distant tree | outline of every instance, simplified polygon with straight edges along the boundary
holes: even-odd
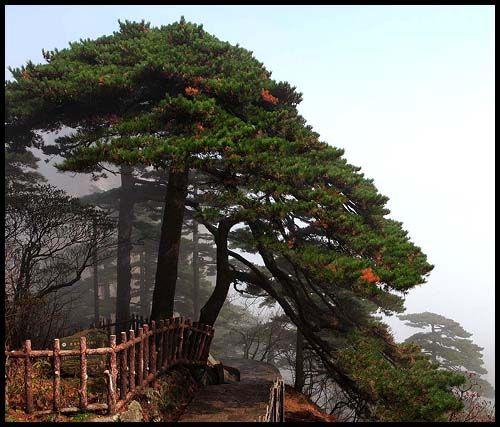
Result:
[[[18,340],[28,338],[26,328],[30,325],[25,316],[32,316],[30,305],[40,304],[48,295],[72,286],[78,282],[87,268],[92,264],[93,248],[97,245],[104,246],[112,232],[113,226],[106,213],[89,206],[82,205],[77,199],[68,195],[63,191],[49,185],[38,184],[27,187],[11,184],[7,186],[5,220],[5,275],[6,297],[12,320],[8,331]]]
[[[470,338],[472,334],[466,331],[458,322],[435,313],[429,312],[402,315],[398,316],[400,320],[406,321],[406,325],[414,328],[425,329],[427,332],[418,332],[407,338],[404,342],[418,345],[424,353],[428,355],[434,363],[438,363],[443,368],[451,370],[472,373],[477,383],[477,391],[488,398],[494,396],[494,390],[490,383],[478,376],[488,373],[484,366],[482,352],[483,348],[475,344]]]

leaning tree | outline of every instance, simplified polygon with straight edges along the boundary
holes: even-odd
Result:
[[[154,29],[143,23],[120,23],[120,31],[110,36],[73,43],[66,49],[45,53],[48,64],[25,66],[12,71],[15,81],[6,83],[6,101],[10,128],[27,141],[37,132],[71,128],[73,132],[54,141],[58,153],[66,157],[59,169],[101,174],[111,163],[132,173],[135,166],[164,169],[169,177],[165,182],[140,182],[145,191],[163,189],[165,200],[152,311],[152,318],[172,315],[177,275],[182,223],[187,212],[208,229],[216,244],[216,287],[200,313],[200,322],[214,324],[232,283],[241,283],[260,290],[276,301],[299,330],[337,383],[358,401],[365,418],[439,420],[447,410],[456,409],[458,403],[450,392],[451,386],[461,382],[463,377],[434,369],[415,349],[396,345],[385,327],[368,314],[367,303],[388,312],[402,309],[402,295],[423,281],[432,268],[419,248],[413,244],[399,222],[387,218],[386,197],[379,194],[372,182],[342,158],[343,151],[325,144],[296,111],[302,96],[286,82],[276,82],[251,52],[220,40],[182,19],[177,23]],[[260,255],[262,266],[230,246],[230,240]],[[190,171],[205,177],[205,181],[190,186]],[[396,397],[400,411],[391,411]],[[129,191],[136,192],[137,180]]]

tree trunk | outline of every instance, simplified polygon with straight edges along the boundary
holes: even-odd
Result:
[[[111,299],[110,284],[108,283],[104,283],[103,286],[103,312],[103,316],[107,317],[111,315]]]
[[[174,301],[178,269],[178,263],[179,251],[184,213],[185,201],[187,196],[188,178],[188,167],[176,172],[171,168],[169,175],[160,239],[158,254],[158,259],[151,314],[151,319],[156,321],[173,316]]]
[[[303,339],[302,335],[297,328],[296,341],[296,349],[295,372],[295,376],[294,389],[298,391],[298,392],[302,392],[303,388],[305,384],[304,363],[303,346]]]
[[[211,295],[204,306],[200,309],[200,323],[213,326],[226,299],[229,288],[233,278],[232,274],[229,268],[228,255],[228,247],[227,238],[232,224],[221,221],[218,228],[218,232],[216,238],[217,252],[217,268],[216,285]]]
[[[117,285],[116,308],[116,322],[124,322],[130,320],[130,307],[131,265],[130,258],[132,246],[131,242],[131,238],[134,202],[131,193],[133,189],[133,179],[130,167],[121,167],[121,187],[119,207],[118,239],[117,262]]]
[[[147,294],[146,271],[146,260],[147,244],[145,241],[144,245],[144,249],[139,252],[140,262],[140,311],[142,316],[147,316],[148,310],[148,301]]]
[[[154,279],[153,275],[154,271],[153,261],[156,250],[156,246],[154,242],[147,240],[145,246],[145,273],[146,295],[146,302],[145,306],[146,310],[144,313],[145,318],[150,315],[151,309],[152,297],[152,293],[154,285]]]
[[[94,243],[92,254],[93,274],[93,280],[94,302],[94,324],[97,328],[100,318],[99,295],[98,269],[97,249],[97,245]],[[94,235],[95,233],[95,225],[94,227]]]
[[[192,301],[193,305],[193,319],[197,319],[199,315],[200,306],[199,299],[199,241],[198,224],[193,218],[193,260],[192,258],[193,276]]]

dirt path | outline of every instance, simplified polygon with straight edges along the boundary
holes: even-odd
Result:
[[[279,370],[270,364],[247,359],[235,359],[222,359],[223,365],[237,368],[240,372],[240,382],[226,384],[207,386],[196,395],[179,421],[184,422],[212,422],[235,421],[255,421],[266,412],[266,407],[269,401],[269,396],[271,385],[280,375]]]

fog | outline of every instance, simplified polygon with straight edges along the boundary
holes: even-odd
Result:
[[[37,62],[42,48],[65,47],[70,40],[111,33],[117,29],[117,19],[149,20],[153,25],[166,24],[184,15],[187,20],[204,23],[205,29],[219,37],[247,48],[273,72],[273,78],[288,81],[302,92],[304,100],[298,109],[325,141],[346,150],[345,157],[373,180],[381,193],[389,197],[390,216],[402,222],[414,242],[421,247],[435,267],[426,283],[411,291],[406,298],[407,313],[431,311],[456,320],[473,335],[472,339],[483,348],[488,381],[495,385],[494,270],[494,9],[489,7],[408,8],[360,7],[268,8],[264,13],[256,7],[163,7],[101,7],[92,26],[75,10],[61,9],[61,13],[46,13],[34,8],[8,6],[6,16],[6,64],[17,66],[29,58]],[[52,162],[40,162],[40,170],[52,184],[78,196],[90,193],[91,180],[86,175],[55,172]],[[392,317],[387,320],[399,342],[416,331]],[[98,184],[101,188],[108,189],[118,185],[117,177]]]

